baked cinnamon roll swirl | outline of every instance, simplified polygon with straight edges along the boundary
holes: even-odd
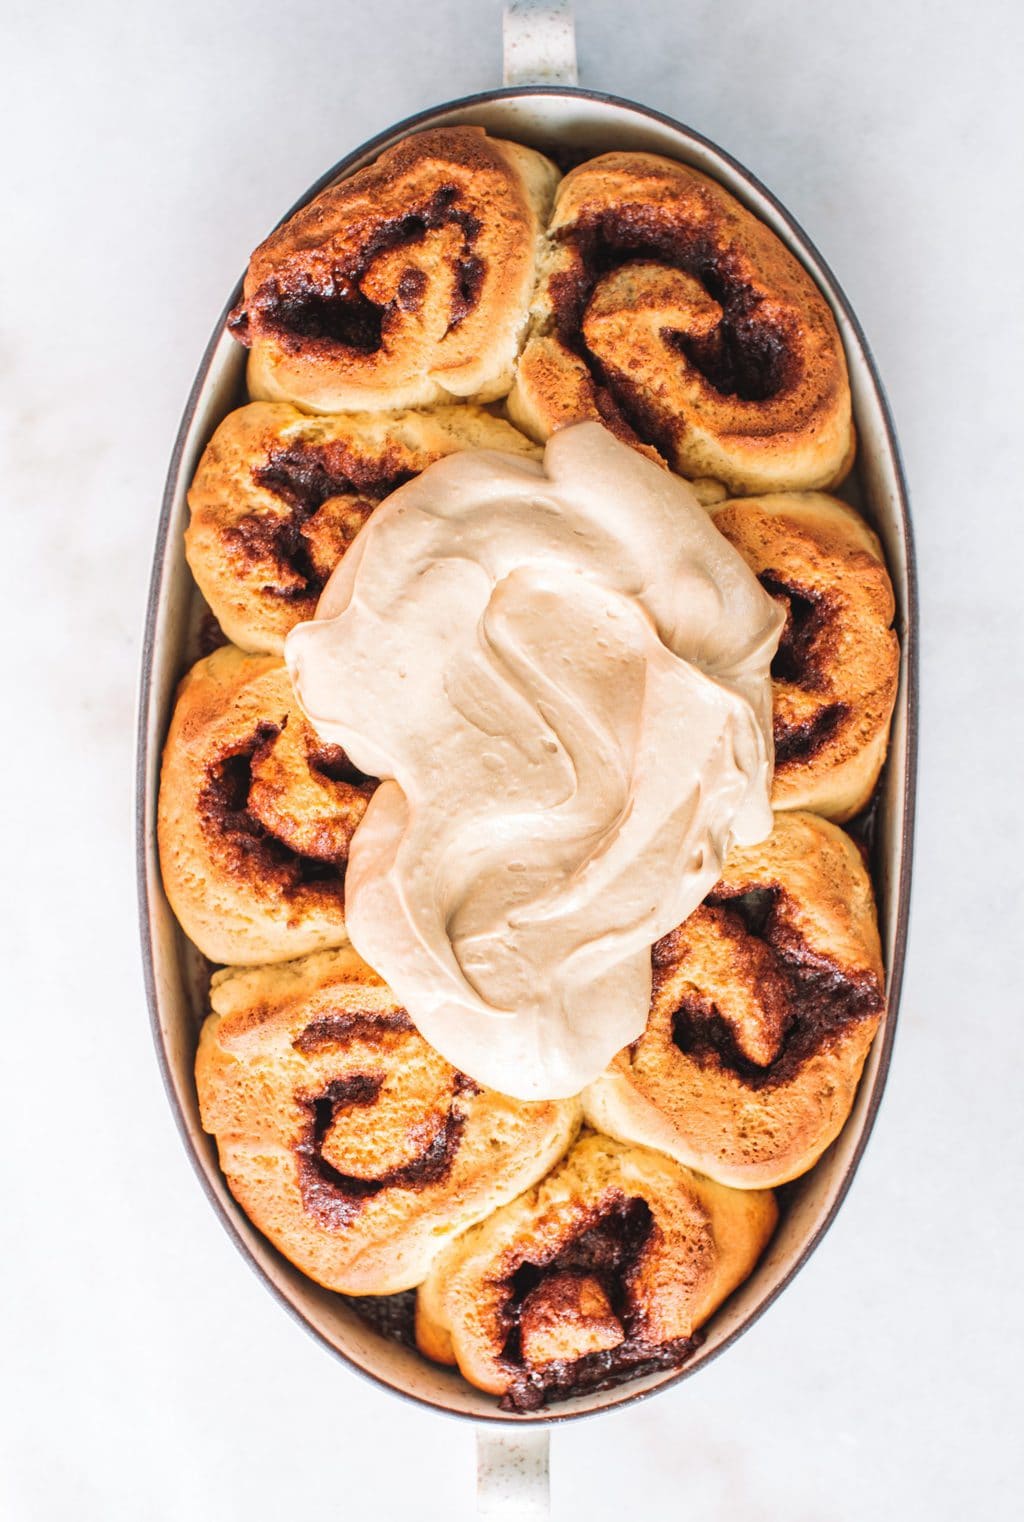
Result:
[[[181,682],[164,753],[158,805],[158,837],[163,881],[170,904],[187,934],[212,961],[245,964],[270,962],[345,943],[344,874],[351,839],[377,783],[354,769],[341,747],[323,744],[300,712],[284,663],[275,657],[246,654],[227,645],[197,663]]]
[[[212,1012],[203,1029],[195,1067],[203,1126],[217,1138],[221,1165],[232,1192],[250,1218],[288,1259],[322,1286],[347,1293],[381,1295],[409,1289],[423,1280],[433,1260],[454,1236],[526,1188],[549,1169],[570,1145],[579,1123],[579,1101],[522,1103],[477,1086],[444,1061],[418,1034],[385,985],[349,947],[270,967],[224,970],[213,977]]]
[[[533,149],[487,136],[479,127],[450,127],[413,134],[383,153],[374,164],[329,187],[280,227],[252,254],[240,302],[229,319],[229,328],[250,350],[248,384],[253,399],[293,401],[310,410],[323,412],[420,406],[453,398],[494,399],[507,394],[527,323],[538,244],[558,177],[556,167]]]
[[[558,188],[529,338],[507,406],[514,422],[538,440],[570,422],[598,418],[628,441],[654,447],[678,473],[724,482],[733,493],[827,487],[839,483],[851,465],[855,448],[849,385],[843,348],[831,311],[812,280],[776,236],[716,183],[690,167],[650,153],[606,153],[570,172]]]
[[[884,1010],[883,973],[871,884],[855,844],[837,827],[808,813],[777,813],[773,832],[763,844],[730,852],[721,880],[702,906],[653,948],[653,1001],[647,1029],[584,1094],[584,1112],[589,1124],[619,1139],[652,1146],[724,1183],[743,1189],[775,1186],[806,1172],[840,1132],[852,1105],[860,1073]]]
[[[378,502],[442,456],[464,449],[495,449],[522,455],[537,454],[536,447],[507,423],[472,405],[440,407],[436,411],[310,416],[285,403],[253,403],[230,414],[218,427],[203,455],[188,495],[192,518],[186,534],[186,552],[193,574],[227,637],[244,650],[282,653],[287,632],[298,622],[312,618],[325,582]]]
[[[416,1331],[420,1350],[437,1361],[456,1364],[470,1383],[501,1397],[506,1408],[526,1410],[656,1370],[680,1365],[699,1344],[698,1328],[751,1272],[778,1219],[771,1193],[731,1191],[659,1154],[588,1134],[542,1184],[463,1235],[436,1261],[417,1296]]]
[[[851,507],[822,493],[772,495],[725,502],[710,508],[716,526],[741,554],[767,590],[786,607],[787,619],[772,668],[775,765],[772,800],[777,809],[802,808],[842,823],[861,810],[871,797],[885,758],[898,683],[899,645],[892,624],[895,608],[893,591],[877,536]]]

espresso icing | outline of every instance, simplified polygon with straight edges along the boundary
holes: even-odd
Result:
[[[346,918],[353,945],[389,984],[424,1037],[455,1066],[481,1083],[526,1100],[577,1094],[645,1027],[651,992],[651,945],[693,911],[714,885],[730,845],[755,843],[771,831],[771,665],[784,615],[702,509],[688,485],[620,442],[596,422],[560,430],[547,444],[543,463],[489,451],[467,451],[438,461],[379,505],[332,576],[312,620],[291,630],[285,654],[299,700],[321,738],[342,747],[360,771],[383,778],[353,839],[346,878]]]

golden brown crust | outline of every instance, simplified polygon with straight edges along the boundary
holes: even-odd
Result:
[[[778,1214],[771,1193],[730,1191],[657,1153],[587,1134],[545,1181],[458,1239],[435,1264],[417,1296],[417,1341],[422,1352],[442,1362],[456,1362],[467,1380],[522,1410],[651,1370],[680,1364],[695,1347],[694,1334],[754,1267],[774,1228]]]
[[[884,1009],[884,979],[871,884],[856,847],[839,828],[808,813],[777,813],[772,834],[760,845],[731,852],[716,890],[692,916],[653,948],[654,984],[648,1029],[583,1095],[588,1124],[621,1139],[653,1146],[735,1188],[773,1187],[806,1172],[837,1136],[851,1108],[861,1070]]]
[[[413,134],[383,153],[374,164],[331,186],[276,230],[252,255],[241,300],[229,323],[237,336],[250,347],[249,390],[254,399],[292,401],[321,412],[420,406],[458,396],[488,401],[507,394],[525,329],[535,274],[536,251],[558,175],[553,165],[534,150],[487,136],[479,127],[450,127]]]
[[[608,153],[569,173],[558,188],[531,329],[508,405],[513,422],[540,440],[567,423],[597,417],[629,442],[655,448],[683,476],[723,481],[735,494],[838,485],[851,466],[855,447],[845,355],[831,311],[815,284],[773,233],[714,181],[685,165],[649,153]]]
[[[821,493],[786,493],[724,502],[709,508],[717,528],[730,540],[769,592],[786,605],[787,621],[773,666],[775,765],[772,800],[776,809],[808,809],[838,823],[850,819],[868,803],[884,761],[898,684],[899,644],[891,625],[896,604],[878,538],[851,507]]]
[[[442,407],[430,412],[356,413],[332,417],[310,416],[285,403],[252,403],[229,414],[216,430],[201,459],[188,496],[192,517],[186,535],[186,555],[198,584],[228,638],[245,650],[282,654],[287,633],[296,623],[313,617],[320,592],[359,529],[382,497],[441,457],[463,449],[488,448],[532,456],[538,449],[507,423],[472,405]]]
[[[158,807],[158,837],[164,886],[171,906],[189,937],[211,960],[246,965],[283,959],[347,942],[344,920],[344,873],[350,841],[376,783],[353,769],[340,747],[322,744],[305,719],[293,695],[286,667],[278,657],[246,654],[227,645],[196,664],[181,682],[164,752]]]
[[[211,992],[213,1012],[204,1025],[195,1070],[204,1127],[217,1137],[221,1166],[232,1192],[256,1226],[300,1269],[326,1288],[352,1294],[389,1294],[416,1286],[435,1257],[455,1235],[533,1183],[566,1151],[579,1125],[578,1100],[524,1104],[468,1082],[424,1042],[388,989],[350,947],[271,967],[224,971],[214,976]]]

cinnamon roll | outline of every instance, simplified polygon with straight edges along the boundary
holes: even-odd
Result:
[[[854,509],[822,493],[772,495],[725,502],[710,509],[716,526],[741,554],[767,590],[782,603],[788,616],[772,668],[775,763],[772,802],[779,809],[804,808],[841,823],[860,811],[870,799],[884,761],[898,683],[899,645],[893,629],[894,595],[878,539]]]
[[[375,163],[328,188],[271,234],[251,257],[241,300],[228,321],[232,333],[250,348],[248,386],[253,399],[291,401],[320,412],[420,406],[452,398],[495,399],[507,394],[528,318],[538,244],[558,177],[556,167],[533,149],[487,136],[479,127],[449,127],[413,134],[383,153]]]
[[[861,1070],[884,1010],[883,973],[871,884],[857,848],[839,828],[808,813],[777,813],[772,834],[760,845],[733,850],[713,893],[697,911],[653,948],[653,999],[647,1029],[584,1094],[584,1114],[591,1125],[624,1141],[652,1146],[724,1183],[742,1189],[776,1186],[807,1171],[839,1133],[850,1111]]]
[[[305,719],[293,695],[286,667],[277,657],[248,654],[226,645],[196,664],[181,682],[164,753],[158,805],[158,835],[163,881],[170,904],[188,936],[212,961],[251,964],[280,960],[347,942],[344,920],[344,876],[350,841],[377,783],[354,769],[341,747],[322,743]]]
[[[322,1286],[351,1294],[388,1294],[416,1286],[449,1240],[533,1183],[566,1151],[579,1124],[579,1101],[521,1103],[477,1086],[444,1061],[418,1034],[385,985],[349,947],[270,967],[224,970],[214,976],[211,991],[212,1014],[203,1027],[195,1068],[203,1126],[217,1138],[221,1166],[234,1196],[255,1224],[289,1260]]]
[[[654,450],[686,477],[722,481],[734,494],[837,485],[852,464],[855,447],[849,384],[843,347],[831,311],[813,281],[772,232],[715,182],[686,165],[648,153],[616,152],[596,158],[567,174],[557,192],[531,330],[507,407],[514,422],[534,438],[545,439],[557,428],[585,418],[599,418],[626,440]]]
[[[227,637],[245,650],[282,653],[286,635],[296,623],[313,617],[320,591],[378,501],[442,456],[464,449],[494,449],[524,455],[537,454],[536,447],[505,422],[472,405],[442,407],[432,412],[365,413],[328,417],[309,416],[284,403],[253,403],[230,414],[218,427],[204,453],[189,492],[191,519],[186,535],[186,552],[193,574]]]
[[[587,1134],[545,1181],[459,1238],[436,1261],[417,1295],[416,1334],[421,1351],[437,1361],[456,1364],[470,1383],[501,1397],[506,1408],[526,1410],[683,1362],[699,1344],[699,1328],[754,1267],[774,1228],[778,1214],[771,1192],[733,1192],[652,1151]]]

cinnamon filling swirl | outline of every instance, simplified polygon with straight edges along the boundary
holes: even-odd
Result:
[[[668,306],[661,336],[667,347],[685,357],[719,395],[754,403],[785,395],[799,378],[801,368],[793,325],[735,269],[735,261],[721,251],[707,231],[661,222],[650,207],[629,204],[582,217],[558,238],[574,252],[573,269],[552,278],[550,290],[555,329],[561,342],[584,362],[593,378],[606,420],[623,420],[642,438],[671,458],[673,447],[671,426],[649,402],[624,369],[607,369],[602,318],[626,292],[616,273],[629,265],[631,296],[638,284],[652,291],[657,284],[669,298],[675,284],[665,272],[678,271],[699,287],[699,291],[679,282],[680,306],[673,325]]]
[[[509,1279],[502,1319],[508,1330],[502,1354],[511,1381],[500,1404],[505,1410],[530,1411],[549,1401],[567,1399],[586,1392],[608,1388],[629,1378],[681,1365],[703,1342],[703,1333],[654,1345],[645,1338],[645,1322],[630,1293],[643,1253],[656,1227],[650,1206],[644,1199],[620,1196],[604,1204],[577,1235],[538,1262],[523,1261]]]
[[[523,1105],[475,1085],[426,1045],[382,981],[348,948],[318,952],[298,961],[216,973],[211,986],[213,1013],[203,1027],[196,1069],[203,1125],[217,1137],[221,1163],[232,1191],[255,1223],[290,1260],[328,1289],[353,1295],[401,1293],[420,1283],[445,1245],[490,1212],[521,1194],[556,1162],[574,1138],[579,1118],[578,1103]]]
[[[408,1155],[403,1161],[362,1174],[337,1167],[327,1154],[335,1131],[357,1109],[367,1109],[390,1100],[382,1093],[389,1078],[385,1069],[345,1073],[317,1091],[298,1094],[297,1102],[309,1119],[294,1148],[298,1163],[298,1181],[304,1207],[327,1229],[338,1230],[350,1224],[367,1200],[390,1188],[419,1189],[443,1182],[450,1174],[466,1121],[464,1098],[479,1093],[479,1088],[458,1071],[449,1071],[443,1085],[448,1097],[439,1092],[434,1108],[418,1115],[405,1138]],[[407,1035],[414,1029],[405,1011],[332,1011],[312,1021],[293,1039],[292,1048],[304,1057],[343,1052],[353,1040],[378,1047],[384,1055],[390,1034]]]
[[[249,348],[248,383],[253,399],[297,402],[319,413],[427,405],[455,397],[491,401],[507,394],[526,323],[535,276],[535,255],[558,176],[551,162],[530,149],[463,126],[410,135],[352,176],[333,183],[268,237],[251,258],[240,302],[229,318],[230,331]]]
[[[262,592],[287,600],[306,600],[318,596],[342,555],[379,502],[415,474],[399,468],[395,457],[363,458],[336,440],[317,445],[300,443],[274,453],[252,469],[253,484],[274,494],[288,509],[277,517],[250,512],[222,529],[222,539],[230,557],[257,568],[269,562],[281,568],[279,579],[262,583]]]
[[[654,946],[651,1010],[646,1030],[583,1095],[587,1122],[615,1137],[656,1147],[699,1172],[740,1190],[774,1187],[806,1172],[838,1135],[854,1101],[857,1082],[884,1011],[884,977],[870,881],[857,846],[833,824],[803,811],[776,812],[773,831],[764,843],[734,851],[706,903]]]
[[[443,1114],[434,1115],[417,1128],[420,1151],[407,1163],[385,1169],[375,1178],[363,1178],[335,1168],[324,1155],[324,1146],[340,1116],[354,1108],[373,1106],[378,1100],[387,1077],[383,1072],[350,1074],[333,1082],[317,1095],[299,1095],[299,1103],[310,1115],[306,1135],[294,1146],[299,1166],[299,1185],[304,1206],[325,1228],[335,1230],[350,1224],[368,1199],[390,1188],[419,1189],[442,1182],[450,1174],[467,1118],[458,1105],[459,1096],[479,1090],[459,1073],[453,1076],[451,1101]],[[407,1020],[401,1028],[412,1029]]]
[[[328,356],[338,348],[373,354],[382,347],[393,312],[416,313],[422,304],[428,280],[424,270],[413,264],[401,265],[401,251],[426,243],[432,233],[453,273],[447,332],[453,331],[475,307],[486,272],[486,260],[475,247],[482,228],[481,219],[463,204],[458,184],[440,185],[428,199],[401,216],[382,221],[362,245],[359,255],[347,267],[307,268],[272,275],[234,309],[227,324],[240,343],[251,344],[250,323],[255,315],[262,334],[275,336],[289,353],[318,349]]]
[[[809,277],[776,237],[720,186],[692,168],[648,153],[610,153],[579,166],[560,183],[549,228],[533,324],[507,405],[514,422],[539,438],[582,418],[599,418],[628,442],[658,454],[674,469],[692,479],[723,483],[733,492],[831,484],[843,478],[854,456],[850,395],[841,343],[829,309]]]
[[[309,889],[327,899],[343,902],[344,867],[351,837],[377,784],[352,766],[341,746],[290,741],[289,750],[297,748],[322,801],[316,814],[290,804],[288,796],[293,757],[274,754],[289,726],[286,719],[283,724],[260,723],[247,741],[208,763],[206,782],[198,797],[198,812],[205,829],[227,848],[225,865],[242,878],[258,878],[287,896]]]
[[[898,682],[899,647],[893,628],[894,598],[880,543],[868,524],[848,505],[822,493],[786,493],[726,501],[710,508],[714,523],[740,552],[763,587],[785,612],[785,623],[772,665],[775,760],[773,802],[777,808],[805,808],[840,823],[853,817],[867,805],[883,763]]]
[[[757,576],[763,588],[786,608],[786,619],[771,669],[772,681],[788,683],[809,694],[828,694],[831,686],[830,671],[841,654],[841,607],[835,597],[786,584],[767,572]],[[797,719],[776,708],[772,716],[776,766],[805,762],[824,749],[850,717],[850,706],[843,701],[823,702],[814,712]]]
[[[773,1197],[764,1191],[731,1191],[651,1150],[622,1145],[600,1134],[581,1137],[562,1164],[542,1184],[455,1241],[436,1262],[420,1289],[417,1307],[417,1342],[426,1355],[458,1366],[473,1383],[501,1397],[503,1408],[522,1411],[682,1363],[701,1344],[700,1327],[750,1271],[773,1232],[778,1217]]]
[[[692,918],[691,930],[709,935],[726,947],[737,979],[746,990],[742,1023],[700,993],[699,976],[670,1018],[673,1044],[701,1068],[726,1069],[752,1090],[770,1089],[790,1082],[807,1062],[853,1024],[880,1016],[885,1003],[880,982],[872,971],[845,969],[810,946],[779,917],[780,889],[766,888],[740,894],[711,896]],[[675,932],[656,945],[653,954],[655,997],[676,964]]]

